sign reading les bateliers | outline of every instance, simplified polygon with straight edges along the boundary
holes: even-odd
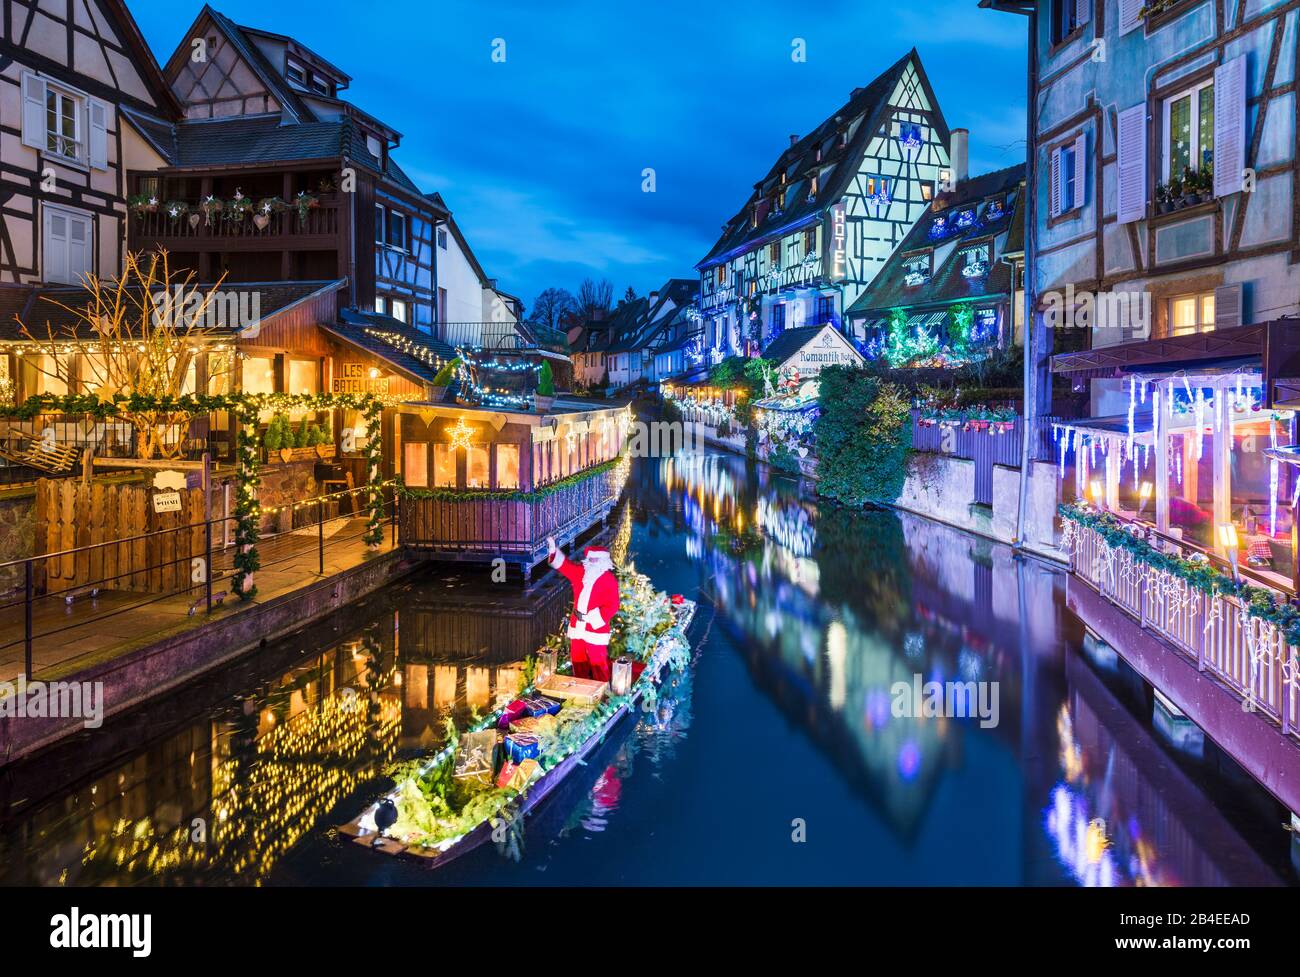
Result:
[[[331,381],[331,392],[343,394],[363,394],[368,393],[380,395],[389,393],[389,378],[385,376],[371,376],[371,367],[359,362],[342,362]]]

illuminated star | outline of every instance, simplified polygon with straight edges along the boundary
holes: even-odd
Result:
[[[447,432],[451,439],[451,446],[453,451],[463,448],[467,450],[471,443],[471,438],[475,435],[476,428],[466,425],[464,417],[459,417],[456,426],[449,428]]]

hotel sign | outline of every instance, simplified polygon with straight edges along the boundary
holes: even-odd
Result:
[[[827,263],[826,274],[829,279],[837,281],[845,279],[847,260],[847,229],[845,201],[841,200],[830,208],[830,245],[827,251]]]
[[[331,392],[338,394],[370,394],[383,395],[389,393],[389,378],[382,375],[372,375],[371,368],[361,362],[344,362],[339,364],[338,372],[331,378]],[[378,369],[373,372],[379,374]]]

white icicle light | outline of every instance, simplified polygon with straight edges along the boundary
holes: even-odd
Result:
[[[1136,378],[1131,376],[1128,402],[1127,433],[1127,451],[1131,456],[1133,449],[1134,436],[1135,398]]]

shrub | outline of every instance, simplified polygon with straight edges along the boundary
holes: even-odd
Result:
[[[311,423],[308,428],[306,438],[306,447],[315,447],[324,443],[324,435],[319,425],[315,423]]]
[[[282,425],[284,421],[283,416],[278,414],[273,416],[267,426],[263,441],[267,451],[272,453],[277,452],[284,447],[284,443]]]
[[[450,386],[456,371],[460,364],[459,358],[455,358],[442,366],[434,378],[433,382],[433,386],[442,387]]]
[[[545,397],[553,397],[555,389],[554,386],[553,371],[549,361],[544,360],[539,373],[536,391],[537,395]]]
[[[852,505],[894,502],[903,489],[911,443],[910,407],[905,391],[862,368],[831,365],[820,373],[820,414],[814,427],[818,466],[818,494]]]
[[[293,437],[293,447],[298,448],[309,447],[308,434],[308,429],[309,421],[305,414],[300,421],[298,428]]]

